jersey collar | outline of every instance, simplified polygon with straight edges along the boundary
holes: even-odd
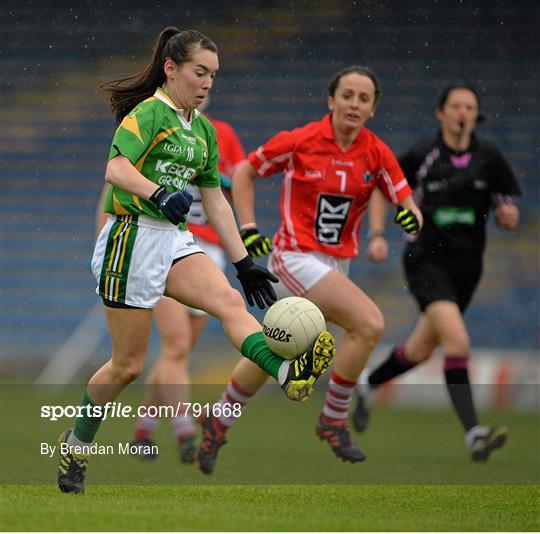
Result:
[[[478,138],[474,132],[471,133],[471,137],[469,147],[463,151],[455,151],[446,145],[443,138],[442,130],[440,129],[437,134],[436,138],[439,145],[448,151],[454,154],[462,154],[468,152],[475,149],[478,145]]]
[[[321,129],[322,136],[335,142],[335,138],[332,126],[332,114],[328,113],[321,121],[322,126]],[[348,150],[353,146],[358,144],[362,142],[364,138],[366,128],[363,126],[360,130],[356,138],[351,146]]]
[[[335,140],[335,139],[331,122],[331,117],[332,117],[331,113],[329,113],[323,118],[322,123],[322,136],[328,139]]]
[[[155,92],[153,96],[160,100],[172,109],[179,114],[180,119],[185,123],[189,124],[195,119],[199,116],[200,112],[196,109],[191,110],[190,117],[189,121],[184,118],[183,114],[184,110],[176,107],[172,99],[165,91],[162,87],[158,87]]]

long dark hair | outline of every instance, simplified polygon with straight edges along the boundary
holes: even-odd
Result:
[[[191,61],[192,54],[197,45],[204,49],[217,53],[218,49],[215,43],[209,38],[196,30],[180,30],[174,27],[167,27],[159,35],[154,47],[152,60],[142,71],[130,76],[110,81],[101,85],[100,89],[108,95],[111,108],[118,125],[123,119],[136,105],[154,94],[155,90],[165,82],[166,78],[163,68],[166,60],[170,59],[178,65]]]
[[[366,66],[361,66],[356,65],[352,66],[346,67],[334,74],[328,86],[328,95],[333,97],[338,86],[341,78],[342,77],[351,73],[356,73],[360,75],[365,76],[371,79],[374,85],[375,93],[375,105],[377,105],[381,95],[380,86],[380,82],[372,69]]]

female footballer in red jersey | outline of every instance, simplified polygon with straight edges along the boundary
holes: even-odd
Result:
[[[325,404],[316,426],[317,437],[328,442],[336,455],[346,461],[357,462],[366,459],[350,435],[347,423],[347,411],[357,378],[384,329],[383,315],[375,304],[348,276],[350,261],[359,254],[359,229],[373,191],[377,187],[399,211],[396,219],[407,232],[416,233],[422,224],[422,216],[411,197],[412,192],[396,159],[388,147],[364,125],[375,113],[380,93],[378,80],[369,68],[354,66],[343,69],[335,75],[328,88],[328,105],[330,113],[321,120],[290,131],[282,131],[252,153],[239,167],[233,178],[233,199],[245,245],[252,256],[262,256],[271,249],[270,241],[258,233],[254,211],[254,181],[258,175],[266,177],[278,172],[284,172],[281,200],[282,222],[275,236],[268,266],[281,279],[276,290],[280,297],[296,295],[309,299],[320,308],[326,319],[343,327],[345,334],[338,348]],[[243,359],[234,370],[231,382],[219,403],[245,403],[266,380],[267,375]],[[212,473],[218,449],[235,418],[211,417],[202,419],[204,435],[197,454],[199,465],[205,473]]]
[[[171,298],[163,297],[156,306],[154,315],[161,342],[160,356],[148,374],[144,406],[186,406],[190,399],[190,377],[188,369],[190,357],[190,353],[201,335],[208,321],[209,315],[201,310],[187,307]],[[202,200],[197,187],[189,184],[187,191],[192,195],[193,199],[187,218],[188,229],[196,238],[197,244],[218,266],[224,272],[226,267],[225,252],[215,230],[209,221],[202,204]],[[239,138],[231,125],[224,121],[215,119],[204,113],[216,130],[219,154],[218,168],[224,193],[229,196],[231,180],[237,165],[245,159],[245,153]],[[191,415],[185,411],[170,418],[173,434],[177,442],[180,461],[184,463],[192,463],[195,457],[195,428]],[[133,443],[139,452],[139,458],[145,460],[155,459],[157,455],[152,436],[159,423],[159,417],[150,415],[141,415],[137,418]],[[208,97],[198,109],[202,111],[208,106]],[[101,209],[103,224],[107,218]]]

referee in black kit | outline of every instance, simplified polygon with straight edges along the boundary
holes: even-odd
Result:
[[[415,145],[402,156],[399,161],[414,192],[414,199],[424,215],[424,225],[419,235],[410,237],[403,256],[405,275],[409,289],[422,312],[411,335],[404,343],[396,346],[385,361],[375,369],[365,369],[359,378],[357,389],[359,400],[352,419],[358,432],[366,429],[369,417],[368,401],[377,387],[428,359],[439,345],[444,353],[444,375],[452,403],[465,430],[465,442],[473,461],[486,461],[494,449],[501,447],[507,439],[508,429],[504,427],[490,428],[479,424],[473,401],[468,372],[470,342],[463,316],[481,277],[486,238],[486,225],[489,211],[492,206],[498,224],[501,228],[515,229],[520,219],[516,200],[521,193],[516,178],[500,151],[492,144],[477,137],[474,132],[477,123],[486,119],[481,112],[478,94],[472,86],[456,84],[444,87],[437,104],[436,115],[441,128],[436,135]],[[387,256],[388,246],[384,236],[384,226],[387,204],[381,194],[372,199],[370,218],[370,240],[367,252],[372,261],[382,261]]]

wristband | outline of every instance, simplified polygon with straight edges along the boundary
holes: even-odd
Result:
[[[155,204],[158,209],[159,209],[161,200],[163,195],[167,193],[165,186],[161,186],[156,189],[149,198],[149,202],[150,201]]]

